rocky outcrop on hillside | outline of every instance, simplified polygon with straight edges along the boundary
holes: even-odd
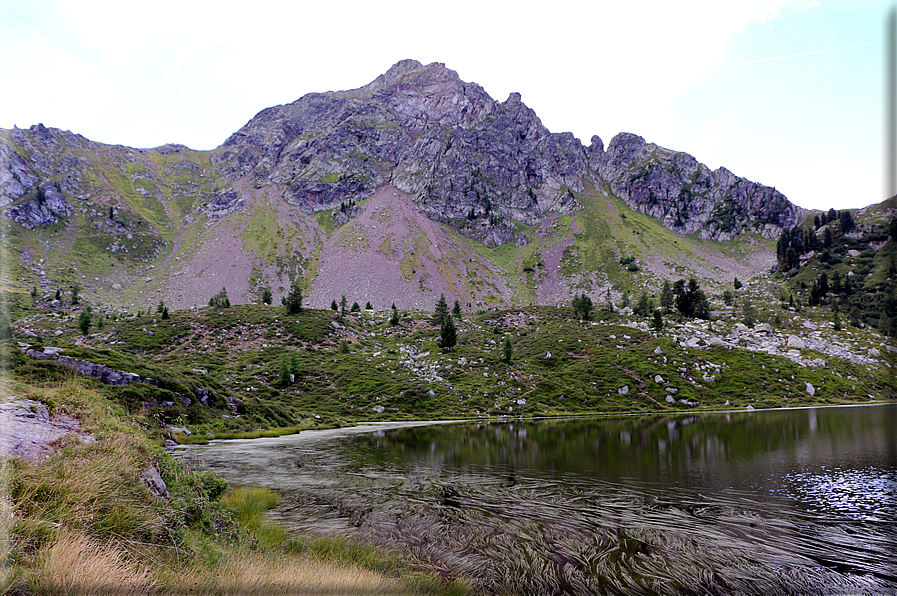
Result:
[[[515,92],[502,103],[491,98],[480,85],[466,82],[442,64],[402,60],[368,85],[347,91],[308,94],[295,102],[263,110],[211,154],[211,172],[182,145],[171,144],[148,150],[100,145],[72,133],[37,126],[0,133],[0,207],[6,206],[5,215],[27,228],[55,223],[77,211],[93,216],[90,207],[99,194],[105,204],[120,206],[126,193],[145,208],[160,211],[153,200],[193,198],[193,206],[214,219],[230,215],[257,199],[260,188],[269,196],[278,196],[307,213],[338,208],[338,220],[352,219],[353,206],[389,184],[413,196],[420,209],[432,219],[453,225],[464,234],[490,245],[525,242],[512,223],[541,224],[549,213],[574,214],[581,206],[585,189],[611,190],[634,208],[657,218],[673,231],[724,241],[752,229],[771,239],[797,223],[802,211],[773,189],[738,177],[722,167],[714,172],[687,154],[664,149],[626,132],[615,136],[605,151],[604,142],[595,135],[587,148],[570,133],[551,133]],[[205,175],[224,183],[203,189]],[[82,182],[81,173],[91,169],[92,184]]]
[[[435,219],[470,221],[485,219],[489,226],[472,224],[467,230],[470,235],[498,241],[514,234],[485,230],[500,225],[502,218],[536,224],[549,211],[571,213],[579,207],[571,191],[582,191],[587,161],[586,151],[570,133],[551,134],[515,92],[504,104],[493,101],[479,85],[462,82],[456,73],[437,63],[426,66],[406,59],[367,86],[351,91],[308,95],[291,104],[264,110],[225,142],[212,159],[218,169],[233,180],[248,176],[256,187],[274,184],[282,188],[285,199],[307,212],[336,208],[367,198],[378,188],[390,183],[416,197],[421,208]]]
[[[723,167],[713,171],[688,154],[669,150],[646,142],[641,136],[622,132],[613,138],[605,154],[591,162],[601,178],[609,183],[612,191],[626,201],[629,206],[661,220],[670,229],[681,234],[696,234],[702,238],[723,241],[730,240],[747,230],[753,230],[768,238],[778,237],[783,228],[793,228],[804,216],[803,210],[789,202],[784,195],[774,189],[736,176]]]
[[[490,244],[517,240],[510,222],[539,223],[550,212],[571,214],[581,207],[576,195],[589,183],[603,188],[605,182],[634,208],[658,218],[671,230],[717,240],[729,240],[749,229],[771,238],[797,223],[802,212],[774,189],[737,177],[723,167],[714,172],[687,154],[661,148],[627,132],[616,136],[607,150],[597,135],[586,148],[570,133],[550,133],[516,92],[503,103],[494,100],[478,85],[462,81],[455,72],[436,62],[427,66],[405,59],[368,85],[355,90],[307,95],[291,104],[265,109],[226,141],[213,157],[213,164],[231,181],[248,178],[256,188],[273,185],[281,189],[286,200],[307,212],[339,208],[362,200],[387,183],[415,196],[417,204],[433,219],[457,225],[462,232]]]

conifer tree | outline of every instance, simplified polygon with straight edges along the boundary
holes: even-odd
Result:
[[[301,289],[298,282],[294,282],[287,296],[282,297],[282,305],[285,307],[288,314],[296,314],[302,311],[302,302],[303,298]]]
[[[510,337],[506,336],[503,343],[502,352],[502,358],[505,363],[510,364],[512,360],[513,346]]]
[[[584,292],[583,294],[574,296],[572,304],[574,313],[580,320],[589,320],[593,306],[592,300]]]
[[[433,325],[442,325],[446,317],[449,316],[449,310],[443,293],[441,294],[439,299],[436,304],[432,320]]]
[[[230,302],[227,293],[226,288],[222,286],[222,289],[209,300],[208,306],[218,308],[230,308]]]
[[[446,351],[450,351],[457,344],[457,332],[451,315],[446,313],[442,322],[440,332],[440,338],[438,342],[438,346]]]
[[[674,306],[674,295],[672,287],[669,280],[665,280],[660,299],[661,307],[665,313],[671,313]]]
[[[79,328],[83,335],[87,335],[92,324],[91,317],[91,310],[89,307],[80,313],[77,323]]]

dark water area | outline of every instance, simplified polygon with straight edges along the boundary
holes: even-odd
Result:
[[[411,426],[373,425],[263,440],[219,442],[189,450],[234,483],[269,487],[281,493],[282,501],[272,515],[297,532],[351,535],[399,549],[446,576],[463,576],[482,593],[553,594],[897,594],[897,403],[892,405],[629,417],[464,423]]]

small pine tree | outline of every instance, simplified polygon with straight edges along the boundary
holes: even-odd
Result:
[[[282,305],[285,307],[288,314],[296,314],[302,311],[302,302],[303,298],[301,289],[298,282],[294,282],[287,296],[282,297]]]
[[[670,280],[665,280],[661,295],[660,303],[663,310],[667,314],[671,313],[674,307],[674,294]]]
[[[101,315],[102,316],[98,316],[97,321],[97,329],[103,329],[104,325],[104,319],[105,317]],[[164,315],[163,318],[165,318]]]
[[[79,304],[79,297],[80,287],[76,284],[71,287],[71,305],[75,305]]]
[[[389,321],[392,326],[395,326],[399,324],[399,314],[394,304],[393,303],[392,312],[392,313]]]
[[[169,311],[168,307],[163,307],[161,314],[161,319],[164,320],[168,320],[170,317]]]
[[[87,335],[89,331],[92,324],[91,317],[91,311],[89,307],[80,313],[77,323],[79,328],[83,335]]]
[[[660,309],[655,309],[653,314],[652,327],[656,332],[662,331],[663,327],[663,320],[662,315]]]
[[[609,286],[606,291],[606,295],[605,310],[608,312],[613,312],[614,308],[612,300],[611,290]]]
[[[837,311],[834,311],[832,317],[833,328],[836,332],[841,330],[841,323],[839,315]]]
[[[642,291],[637,303],[635,310],[636,314],[640,316],[648,316],[649,312],[649,300],[646,292]]]
[[[742,304],[742,321],[745,325],[749,327],[753,327],[756,322],[757,313],[750,300],[745,299]]]
[[[454,305],[452,309],[452,315],[457,318],[460,317],[461,313],[461,307],[458,300],[456,299],[454,303]]]
[[[209,300],[208,306],[216,308],[230,308],[230,302],[227,293],[226,288],[222,286],[222,289]]]
[[[156,308],[156,313],[157,313],[161,314],[165,308],[163,301],[160,301]]]
[[[347,310],[347,299],[345,294],[341,294],[340,307],[340,317],[344,316],[346,314]]]
[[[572,304],[574,313],[580,320],[589,320],[593,309],[593,304],[591,298],[584,293],[583,294],[574,296]]]
[[[262,289],[261,300],[263,304],[270,305],[272,304],[273,298],[272,292],[271,288],[266,286]]]
[[[284,387],[288,386],[291,380],[290,373],[290,369],[288,357],[286,353],[281,355],[280,364],[280,373],[279,384]]]
[[[55,300],[61,300],[61,290],[59,289],[57,289],[55,293]]]
[[[731,291],[727,289],[723,293],[722,297],[723,301],[726,306],[732,306],[733,302],[733,295]]]
[[[741,281],[736,277],[735,276],[733,283],[733,287],[736,291],[737,290],[744,286],[743,285]]]
[[[13,335],[13,331],[10,319],[8,314],[5,310],[0,313],[0,340],[10,339]]]
[[[503,343],[502,350],[502,359],[505,363],[510,364],[512,360],[513,346],[510,337],[506,336]]]
[[[450,352],[457,342],[457,331],[452,318],[451,315],[446,313],[442,322],[440,332],[440,337],[437,343],[440,348]]]
[[[32,298],[37,298],[38,294],[36,287],[32,287],[30,294]]]
[[[366,310],[373,310],[373,307],[370,301],[367,301],[365,307]]]
[[[442,325],[448,315],[449,317],[449,311],[444,294],[441,294],[439,299],[436,304],[432,320],[432,325]]]
[[[625,308],[629,307],[630,303],[630,294],[628,289],[626,289],[623,293],[621,300],[621,308]]]
[[[359,305],[356,300],[356,302],[353,302],[353,303],[350,310],[354,313],[359,312],[360,312],[361,309]]]
[[[331,305],[331,310],[335,311],[334,312],[338,311],[338,305],[335,299],[333,299]]]

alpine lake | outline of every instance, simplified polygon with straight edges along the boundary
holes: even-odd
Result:
[[[352,536],[406,552],[415,560],[447,577],[463,576],[479,594],[897,594],[897,404],[620,417],[430,423],[381,423],[267,439],[220,441],[188,449],[184,457],[197,458],[234,484],[268,487],[282,496],[271,516],[298,533]]]

